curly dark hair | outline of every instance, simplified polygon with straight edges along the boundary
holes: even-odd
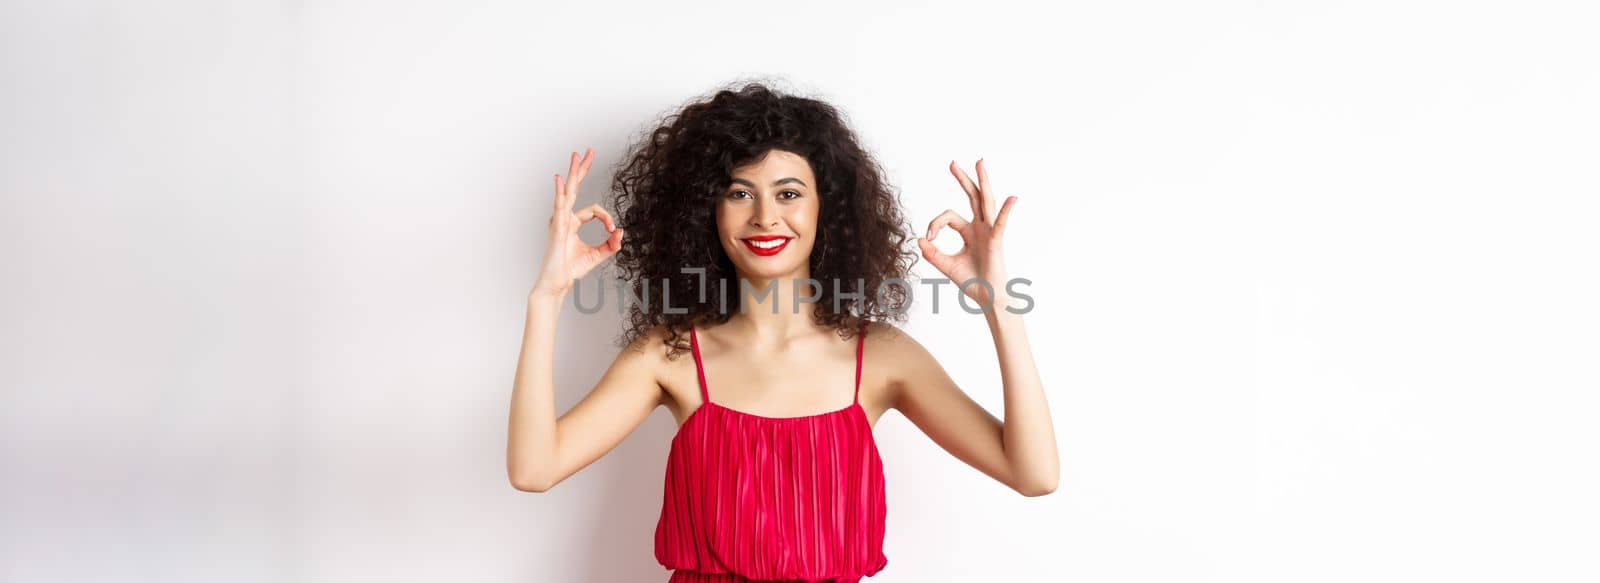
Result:
[[[669,359],[689,349],[686,333],[691,324],[722,323],[730,319],[737,305],[722,310],[717,286],[724,285],[736,302],[741,287],[733,264],[719,243],[715,215],[716,203],[731,182],[734,169],[762,158],[772,149],[784,150],[804,157],[812,167],[820,196],[817,239],[810,261],[810,276],[822,283],[821,295],[814,307],[814,322],[836,329],[843,339],[851,338],[864,320],[905,320],[910,291],[902,286],[917,255],[904,244],[913,238],[896,193],[876,160],[861,145],[840,111],[823,101],[781,93],[758,81],[734,89],[730,85],[698,99],[661,119],[657,127],[639,135],[613,173],[611,206],[617,214],[616,224],[628,233],[615,257],[618,277],[645,303],[631,302],[620,344],[631,344],[657,326],[664,326]],[[674,312],[683,307],[685,313],[669,313],[660,306],[664,280]],[[681,268],[704,268],[704,285],[698,273],[682,273]],[[835,310],[834,281],[839,287],[839,310]]]

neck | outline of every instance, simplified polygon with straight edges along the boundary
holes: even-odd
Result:
[[[737,308],[730,318],[730,323],[736,323],[748,333],[755,335],[760,340],[780,340],[794,337],[815,328],[813,318],[816,311],[816,302],[802,302],[801,299],[819,295],[821,290],[807,282],[810,273],[802,268],[800,272],[779,277],[761,278],[740,274],[741,280],[739,296],[741,309]]]

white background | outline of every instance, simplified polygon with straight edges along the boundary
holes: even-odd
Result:
[[[662,408],[611,454],[545,495],[514,491],[504,475],[505,421],[528,290],[536,273],[551,187],[569,152],[594,145],[599,159],[579,204],[600,200],[625,144],[659,115],[731,81],[756,76],[839,105],[886,167],[918,229],[941,210],[966,205],[945,164],[987,158],[1001,195],[1019,195],[1008,244],[1013,273],[1035,280],[1028,328],[1053,409],[1064,464],[1059,492],[1025,499],[951,458],[896,413],[878,425],[889,483],[888,568],[872,581],[1593,581],[1600,577],[1596,389],[1600,389],[1600,229],[1600,67],[1595,15],[1576,2],[1120,3],[808,3],[244,2],[7,2],[0,13],[4,388],[0,411],[0,579],[11,581],[665,581],[651,554],[672,417]],[[1000,414],[998,370],[981,318],[949,311],[907,325],[976,400]],[[584,316],[569,308],[560,325],[558,408],[576,403],[615,355],[616,314]]]

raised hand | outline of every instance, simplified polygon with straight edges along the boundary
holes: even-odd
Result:
[[[988,178],[985,163],[980,159],[976,164],[978,179],[976,186],[966,173],[952,161],[949,168],[967,195],[974,219],[970,221],[948,208],[930,222],[926,236],[917,239],[924,258],[957,285],[976,277],[986,281],[1000,297],[1004,297],[1007,276],[1004,262],[1002,239],[1007,218],[1018,197],[1010,195],[995,212],[995,197]],[[933,243],[940,230],[947,225],[957,232],[964,242],[963,248],[954,254],[944,254]],[[976,282],[962,288],[963,293],[982,306],[991,306],[990,289]]]
[[[534,293],[563,296],[571,287],[574,280],[582,277],[599,264],[616,253],[620,248],[624,230],[616,227],[610,214],[597,204],[592,204],[575,212],[571,210],[582,182],[593,160],[593,150],[589,147],[581,160],[576,152],[572,153],[569,170],[565,181],[559,173],[554,176],[555,195],[545,255]],[[590,247],[579,238],[578,231],[582,225],[597,218],[601,219],[611,236],[599,244]]]

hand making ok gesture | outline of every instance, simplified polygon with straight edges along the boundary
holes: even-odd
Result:
[[[1006,271],[1003,255],[1002,239],[1008,215],[1018,197],[1010,195],[995,212],[995,197],[989,181],[984,161],[980,159],[976,164],[978,179],[977,185],[953,160],[948,167],[967,195],[974,218],[970,221],[948,208],[930,222],[926,236],[919,238],[918,243],[924,258],[953,282],[959,285],[975,277],[986,281],[990,287],[974,283],[963,287],[962,292],[982,306],[990,306],[992,288],[999,297],[1005,297]],[[940,230],[947,225],[955,230],[964,242],[963,248],[954,254],[944,254],[933,243]]]
[[[610,214],[598,204],[592,204],[575,212],[571,209],[578,195],[579,187],[593,160],[593,150],[589,148],[582,159],[574,151],[565,181],[559,173],[554,176],[555,194],[545,254],[534,292],[552,295],[564,295],[571,287],[574,280],[582,277],[600,263],[620,250],[624,230],[616,227]],[[607,240],[593,246],[585,244],[578,236],[579,227],[596,218],[601,219],[610,235]]]

